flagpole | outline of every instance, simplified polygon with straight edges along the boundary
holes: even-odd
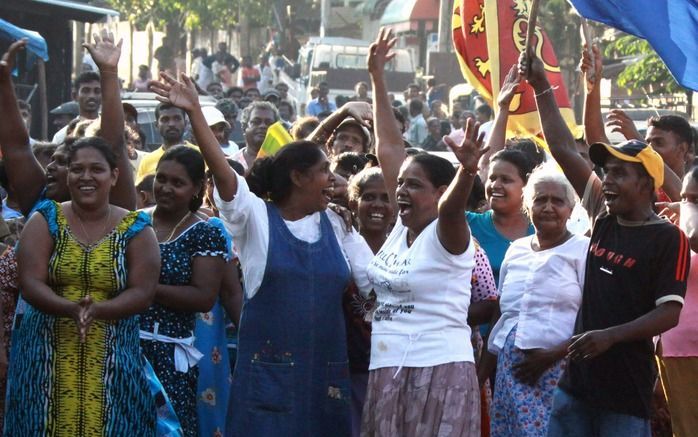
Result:
[[[527,32],[525,46],[524,51],[527,56],[531,53],[533,41],[535,34],[535,30],[537,22],[538,13],[539,5],[539,0],[532,0],[531,5],[529,10],[529,14],[527,28]]]
[[[590,71],[587,75],[587,80],[592,84],[596,84],[595,69],[595,60],[592,47],[593,41],[591,36],[591,32],[587,20],[583,17],[581,17],[581,27],[583,39],[587,47],[587,51],[589,55],[591,62],[590,67]]]

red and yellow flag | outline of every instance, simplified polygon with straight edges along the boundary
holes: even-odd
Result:
[[[496,101],[501,86],[511,66],[518,62],[519,55],[525,46],[530,0],[455,0],[452,20],[452,26],[454,46],[464,77],[488,103],[493,108],[497,108]],[[547,75],[563,117],[574,134],[578,130],[567,94],[558,62],[549,39],[541,27],[536,25],[535,53],[544,62]],[[521,91],[512,100],[507,128],[507,135],[517,137],[537,137],[542,131],[538,117],[534,92],[529,85],[521,85]]]

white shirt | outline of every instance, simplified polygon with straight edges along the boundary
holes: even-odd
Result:
[[[223,152],[227,157],[231,157],[235,155],[239,152],[240,148],[239,147],[236,143],[231,140],[229,140],[227,145],[223,146],[221,144],[221,148]]]
[[[248,299],[252,299],[260,287],[265,273],[269,244],[269,221],[265,202],[251,192],[244,178],[236,174],[238,186],[235,198],[231,202],[222,201],[216,188],[214,192],[214,199],[227,228],[239,253],[239,258],[245,280],[245,292]],[[340,247],[351,271],[354,282],[363,294],[368,294],[371,288],[366,275],[366,266],[374,254],[365,241],[356,231],[348,232],[341,217],[327,209],[327,214]],[[317,242],[321,238],[320,213],[316,212],[296,221],[284,221],[290,232],[298,239],[310,243]]]
[[[534,252],[531,246],[533,236],[528,236],[514,241],[507,251],[500,272],[500,303],[501,317],[493,328],[488,341],[488,350],[496,354],[501,350],[512,328],[517,325],[515,346],[520,349],[547,348],[553,347],[570,338],[573,334],[575,320],[581,303],[586,259],[590,238],[574,234],[566,242],[553,248]]]
[[[471,291],[471,278],[474,265],[475,244],[471,243],[463,254],[457,255],[450,254],[439,241],[437,233],[437,219],[428,225],[418,236],[410,247],[407,246],[407,229],[399,219],[387,240],[368,266],[368,277],[378,297],[372,323],[370,370],[387,367],[423,367],[429,367],[452,362],[474,362],[472,346],[470,340],[471,332],[467,322]]]

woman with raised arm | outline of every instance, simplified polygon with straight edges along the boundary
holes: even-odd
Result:
[[[0,62],[0,107],[4,108],[4,115],[0,119],[0,147],[10,183],[16,187],[22,187],[16,192],[21,211],[26,217],[38,206],[42,200],[49,199],[61,202],[71,199],[66,183],[67,173],[67,149],[65,145],[59,146],[54,153],[52,159],[45,172],[32,153],[27,131],[19,113],[11,77],[16,54],[26,46],[26,40],[21,40],[12,44]],[[124,140],[124,120],[117,69],[121,50],[121,40],[115,45],[114,36],[104,29],[100,36],[94,35],[95,43],[83,45],[90,53],[99,68],[102,93],[102,136],[110,146],[116,158],[121,176],[110,192],[110,204],[134,211],[136,204],[136,194],[132,176],[129,172],[130,166]]]
[[[96,435],[115,436],[155,435],[156,407],[145,376],[138,336],[138,314],[149,306],[152,300],[160,264],[156,240],[147,214],[128,211],[109,204],[109,194],[119,175],[114,154],[107,143],[97,137],[80,139],[67,150],[68,175],[67,180],[71,201],[60,203],[53,201],[43,203],[27,223],[19,243],[18,259],[20,283],[23,296],[30,305],[14,335],[8,384],[4,436]]]
[[[466,203],[477,172],[478,160],[485,151],[477,124],[469,122],[462,145],[445,139],[460,163],[456,171],[448,160],[427,154],[417,154],[405,160],[405,149],[390,107],[383,72],[385,65],[394,55],[391,50],[396,41],[391,31],[383,28],[369,51],[368,66],[374,89],[374,117],[377,134],[377,153],[391,200],[399,212],[399,219],[385,242],[368,267],[368,276],[378,298],[372,325],[370,373],[362,426],[362,436],[410,436],[435,435],[480,436],[480,400],[469,327],[467,323],[475,249],[465,217]]]
[[[333,178],[327,157],[315,143],[301,141],[288,144],[274,156],[256,161],[246,181],[230,168],[202,114],[194,84],[184,75],[179,82],[167,75],[162,75],[163,82],[152,82],[151,87],[162,99],[184,109],[189,115],[195,136],[215,181],[214,199],[239,251],[245,284],[245,300],[240,323],[237,367],[234,372],[227,435],[238,436],[297,435],[327,435],[348,436],[350,431],[350,395],[345,328],[341,302],[343,292],[352,275],[362,293],[370,290],[363,266],[371,256],[370,248],[357,233],[347,231],[341,218],[326,209],[332,194]]]
[[[152,217],[154,230],[159,243],[162,262],[159,282],[155,289],[154,304],[140,316],[141,346],[145,355],[168,394],[186,437],[198,436],[197,404],[197,385],[199,369],[196,365],[202,354],[194,347],[194,330],[197,313],[209,311],[214,306],[221,282],[222,273],[228,256],[228,248],[224,230],[200,218],[196,213],[202,204],[205,188],[205,166],[201,153],[189,147],[179,146],[167,150],[158,162],[153,188],[156,205],[149,213]]]

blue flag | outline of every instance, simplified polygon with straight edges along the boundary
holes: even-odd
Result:
[[[583,17],[600,22],[647,40],[663,61],[678,83],[687,88],[698,91],[698,0],[568,0]]]

